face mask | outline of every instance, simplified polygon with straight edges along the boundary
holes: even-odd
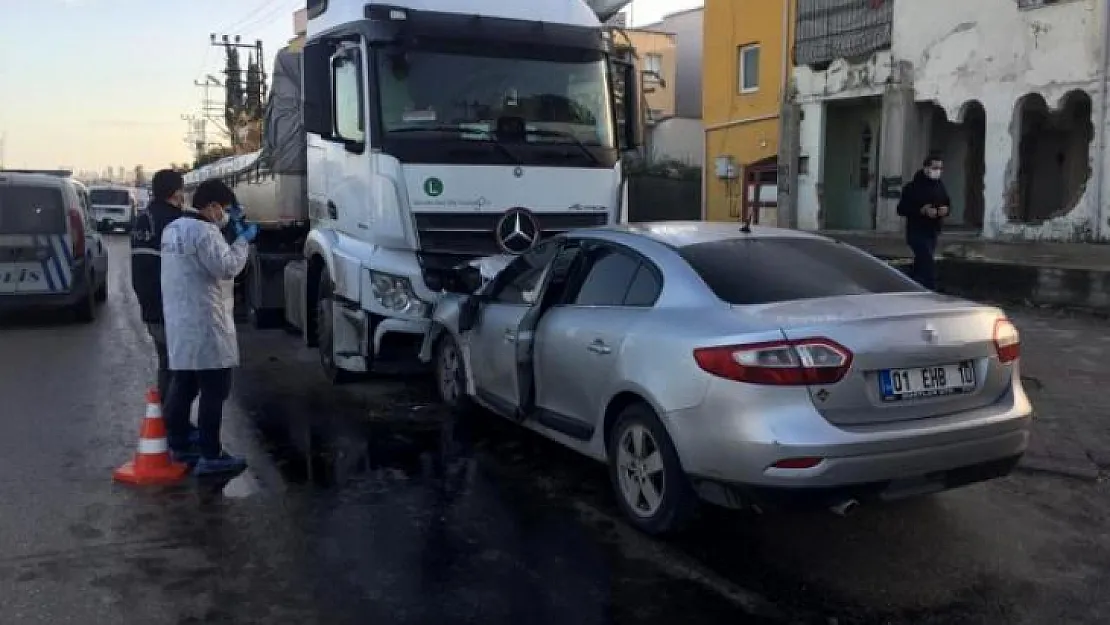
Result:
[[[936,180],[940,179],[942,174],[942,170],[936,169],[930,169],[926,170],[926,174],[930,179]]]
[[[221,229],[226,227],[230,221],[230,215],[225,211],[221,213],[221,216],[217,223]]]

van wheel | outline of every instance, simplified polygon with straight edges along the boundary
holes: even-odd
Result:
[[[643,403],[634,403],[623,410],[617,419],[608,443],[608,457],[611,481],[619,504],[627,518],[639,529],[649,534],[657,535],[677,532],[684,528],[695,515],[699,501],[682,467],[671,439],[652,409]]]
[[[355,380],[358,376],[337,366],[334,354],[334,333],[332,312],[334,307],[334,286],[328,274],[325,272],[320,275],[319,298],[317,305],[317,331],[318,349],[322,369],[326,379],[334,385],[346,384]]]
[[[473,403],[467,392],[467,373],[465,360],[456,340],[449,331],[444,331],[436,344],[435,355],[435,371],[437,390],[441,401],[452,411],[460,414],[468,412],[473,408]]]
[[[95,294],[95,302],[102,304],[106,302],[108,298],[108,290],[107,277],[103,282],[97,290]]]
[[[77,321],[81,323],[90,323],[96,320],[96,293],[92,286],[94,277],[91,273],[88,277],[88,287],[85,292],[80,301],[75,304],[73,310]]]

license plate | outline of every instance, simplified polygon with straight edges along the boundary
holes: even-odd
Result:
[[[914,368],[882,370],[879,376],[880,390],[883,401],[898,401],[971,392],[976,388],[976,373],[972,361],[965,361],[961,363]]]

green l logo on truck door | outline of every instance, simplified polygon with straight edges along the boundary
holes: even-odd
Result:
[[[435,177],[425,179],[423,187],[425,194],[430,197],[438,197],[444,192],[444,186],[441,180]]]

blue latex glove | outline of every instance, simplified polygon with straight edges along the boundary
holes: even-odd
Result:
[[[235,224],[237,238],[245,239],[248,243],[254,241],[258,235],[259,229],[256,224],[248,224],[242,221],[237,221]]]
[[[234,204],[227,210],[230,220],[234,222],[243,221],[245,216],[243,209],[240,205]]]

